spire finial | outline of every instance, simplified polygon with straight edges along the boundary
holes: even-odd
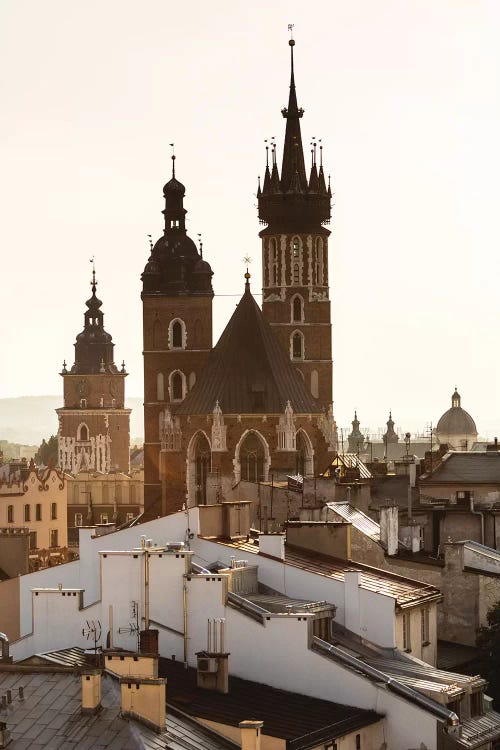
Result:
[[[172,163],[172,178],[175,178],[175,158],[176,160],[175,151],[175,147],[174,143],[170,143],[169,145],[171,146],[172,150],[172,157],[171,155]]]
[[[246,265],[246,271],[244,275],[245,280],[245,289],[246,291],[250,289],[250,281],[251,275],[249,272],[249,266],[252,261],[251,257],[247,254],[243,259],[243,261]]]
[[[288,24],[288,29],[290,33],[290,38],[289,43],[291,51],[291,81],[290,85],[294,87],[294,67],[293,48],[295,45],[295,41],[293,37],[293,32],[294,24]]]
[[[95,271],[95,258],[93,255],[90,261],[92,265],[92,275],[91,288],[94,295],[96,292],[96,287],[97,285]]]
[[[203,259],[203,246],[202,237],[201,233],[197,233],[199,244],[199,249],[201,258]]]
[[[153,249],[153,245],[152,236],[153,235],[149,234],[147,236],[149,240],[149,244],[151,252]]]

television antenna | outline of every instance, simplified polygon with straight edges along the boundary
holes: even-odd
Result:
[[[85,636],[88,641],[93,640],[94,642],[94,653],[97,654],[97,647],[102,635],[102,629],[100,621],[91,620],[87,620],[85,625],[82,629],[82,636]]]

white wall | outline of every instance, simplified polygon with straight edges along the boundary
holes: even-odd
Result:
[[[293,598],[316,600],[325,600],[337,607],[335,619],[340,625],[346,625],[346,600],[348,609],[351,603],[346,597],[344,581],[326,577],[302,569],[287,565],[280,561],[249,553],[250,562],[259,566],[259,581],[272,588]],[[391,648],[395,646],[395,598],[360,588],[359,593],[359,612],[350,612],[349,622],[351,627],[363,637],[381,646]],[[196,539],[194,547],[197,555],[208,564],[218,559],[229,564],[235,549],[202,539]],[[353,627],[353,615],[357,618],[357,627]]]
[[[22,637],[32,632],[33,626],[32,590],[36,588],[56,588],[61,582],[64,588],[81,588],[80,579],[80,566],[79,561],[72,562],[28,574],[20,577],[20,635]]]

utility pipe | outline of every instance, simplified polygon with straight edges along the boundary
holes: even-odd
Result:
[[[485,545],[485,531],[484,514],[482,511],[478,511],[474,509],[474,500],[472,491],[471,490],[470,501],[470,510],[473,515],[480,516],[481,522],[481,544]]]
[[[188,636],[187,629],[188,625],[187,616],[187,579],[185,574],[183,580],[183,643],[184,651],[183,655],[184,659],[184,668],[188,670]]]
[[[145,624],[145,629],[148,630],[150,625],[150,616],[149,593],[149,552],[147,548],[145,548],[144,564],[145,576],[145,618],[144,616]]]

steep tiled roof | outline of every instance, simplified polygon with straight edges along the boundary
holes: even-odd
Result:
[[[421,478],[421,483],[448,483],[452,482],[469,483],[496,484],[500,483],[500,452],[493,451],[484,453],[472,452],[452,452],[446,455],[441,463],[434,470],[432,474],[428,474]]]
[[[224,414],[283,413],[289,399],[295,413],[320,413],[321,409],[308,392],[299,373],[290,361],[289,357],[277,339],[250,292],[248,284],[245,292],[217,344],[210,354],[206,366],[192,390],[176,409],[176,414],[211,414],[217,400]]]
[[[281,690],[265,685],[234,677],[229,677],[229,693],[224,695],[196,687],[196,669],[185,669],[182,663],[160,658],[159,673],[168,679],[168,702],[192,716],[236,727],[245,718],[254,718],[264,722],[263,731],[265,735],[286,739],[289,747],[298,750],[309,748],[380,720],[381,716],[374,711],[360,709]]]

